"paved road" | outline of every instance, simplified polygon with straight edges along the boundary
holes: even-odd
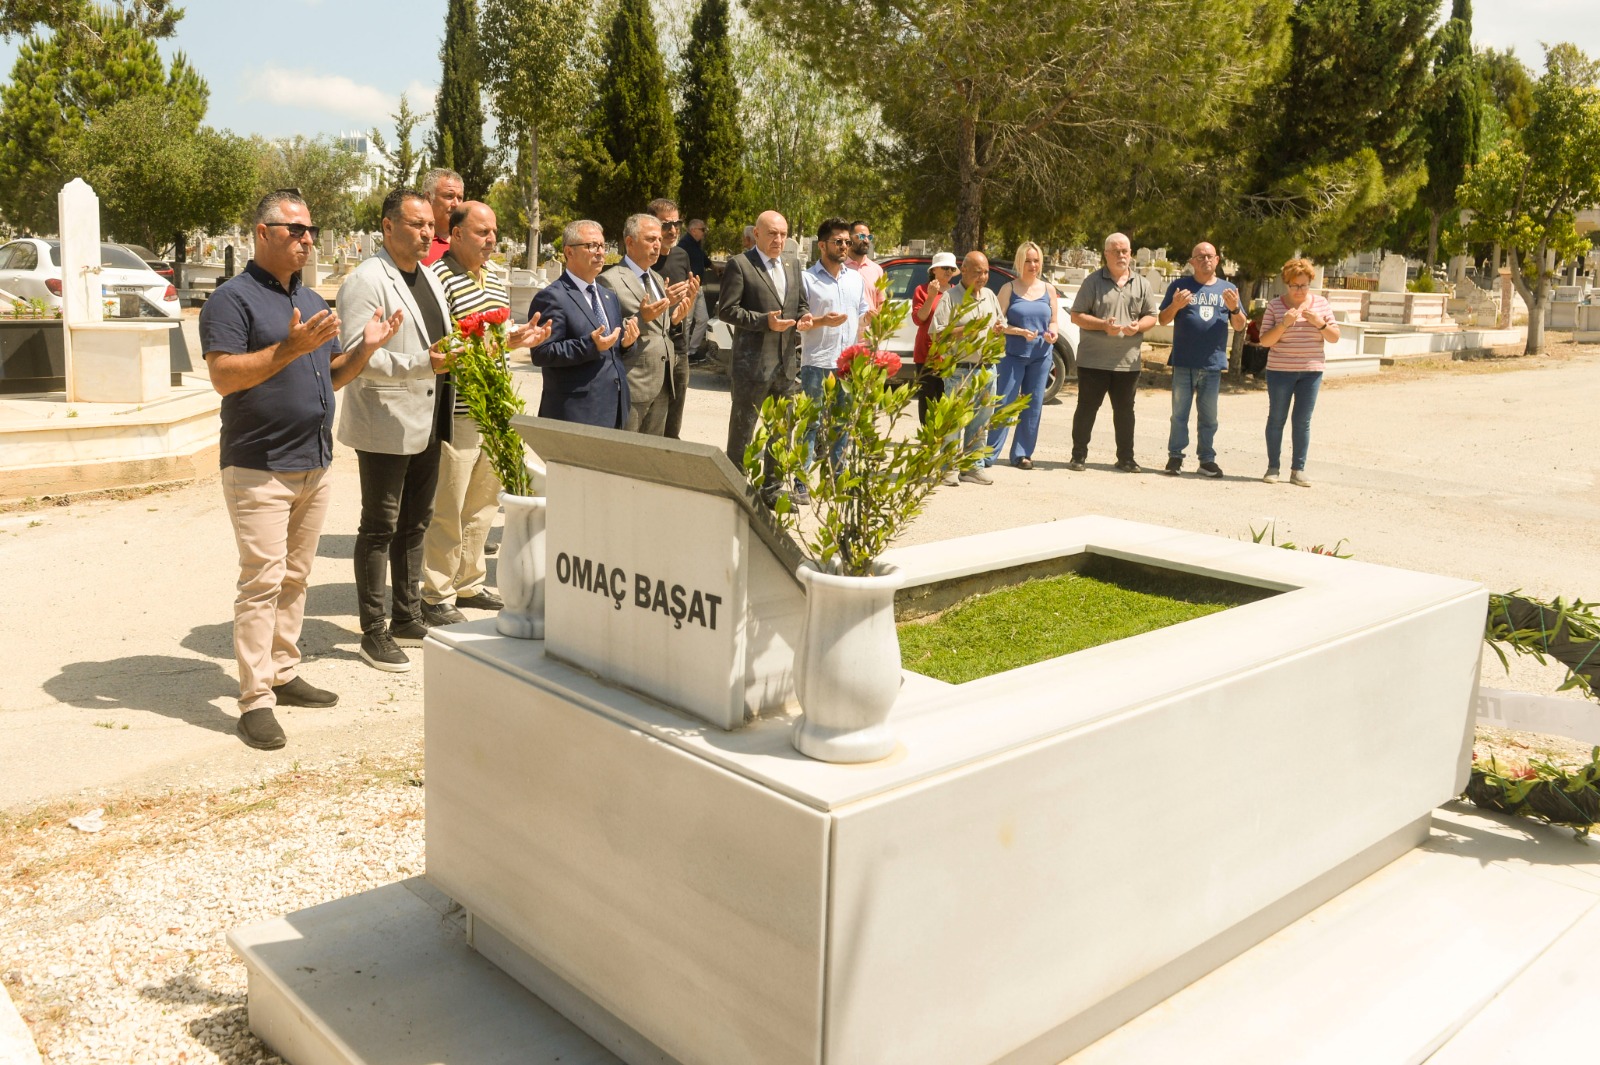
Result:
[[[353,753],[379,752],[415,738],[421,725],[422,676],[381,674],[358,661],[351,551],[359,506],[354,457],[341,448],[335,461],[335,498],[312,581],[304,639],[308,679],[344,694],[334,711],[285,710],[290,745],[279,753],[252,752],[236,739],[230,620],[237,557],[215,478],[147,497],[0,514],[0,569],[7,583],[2,632],[8,660],[0,676],[0,809],[18,809],[59,797],[83,801],[124,790],[246,783],[260,775]],[[1477,579],[1496,589],[1600,598],[1600,492],[1593,412],[1600,393],[1600,353],[1527,361],[1507,373],[1468,367],[1331,383],[1323,393],[1314,422],[1310,489],[1260,483],[1266,393],[1258,388],[1223,395],[1218,445],[1224,480],[1113,473],[1108,411],[1096,434],[1088,472],[1067,472],[1072,392],[1047,408],[1034,471],[998,467],[993,487],[967,485],[938,492],[906,542],[918,542],[1097,512],[1237,538],[1273,520],[1280,535],[1305,544],[1345,540],[1357,558]],[[721,444],[726,424],[725,380],[697,373],[685,433],[690,439]],[[1138,398],[1139,458],[1159,468],[1164,458],[1169,393],[1152,387]],[[537,376],[519,381],[534,396]]]

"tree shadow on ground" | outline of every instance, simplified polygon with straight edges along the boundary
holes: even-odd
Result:
[[[309,608],[302,629],[299,645],[303,658],[322,657],[342,657],[355,659],[360,634],[339,625],[311,615]],[[181,647],[212,658],[230,661],[234,659],[232,622],[196,626],[181,642]],[[354,603],[354,590],[346,590],[343,608],[329,613],[348,615]]]
[[[321,558],[352,560],[356,535],[352,534],[330,534],[324,533],[319,538],[316,555]]]
[[[212,704],[219,698],[236,699],[239,692],[237,680],[216,663],[163,655],[138,655],[100,662],[76,662],[67,664],[57,675],[44,682],[43,690],[60,703],[97,712],[121,709],[146,711],[202,728],[232,734],[237,720]],[[231,659],[231,634],[228,655]]]

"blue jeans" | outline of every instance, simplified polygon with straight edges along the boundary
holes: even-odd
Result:
[[[831,368],[825,367],[801,366],[799,373],[800,390],[820,404],[824,393],[824,383],[834,372]],[[807,432],[805,439],[807,466],[811,465],[816,443],[816,430],[814,426]],[[837,466],[843,453],[845,440],[841,437],[835,443],[831,457],[833,464]]]
[[[1172,410],[1168,447],[1169,457],[1181,459],[1188,444],[1188,423],[1191,405],[1197,407],[1197,455],[1200,463],[1213,462],[1215,458],[1214,439],[1218,424],[1218,401],[1221,371],[1189,367],[1172,367]]]
[[[985,438],[988,431],[990,418],[994,408],[994,376],[991,370],[980,366],[963,364],[956,367],[948,379],[945,395],[951,395],[972,375],[982,373],[986,381],[986,387],[982,393],[981,405],[962,432],[962,453],[979,452],[987,457],[988,451],[985,445]]]
[[[1284,371],[1268,369],[1266,375],[1269,398],[1269,411],[1265,434],[1269,469],[1280,469],[1281,444],[1284,425],[1290,417],[1291,400],[1293,408],[1291,431],[1292,453],[1291,470],[1304,471],[1309,444],[1309,428],[1323,375],[1322,371]]]
[[[1044,394],[1054,358],[1047,353],[1044,357],[1027,359],[1006,355],[998,362],[996,388],[998,396],[997,405],[1009,404],[1022,395],[1029,396],[1029,403],[1018,419],[1010,459],[1014,463],[1025,457],[1031,457],[1037,443]],[[997,457],[1003,450],[1010,427],[1000,426],[989,431],[987,444],[991,455]]]

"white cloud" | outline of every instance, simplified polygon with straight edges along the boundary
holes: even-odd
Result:
[[[428,84],[414,80],[406,86],[405,91],[408,101],[413,110],[422,114],[431,114],[436,105],[436,99],[438,92],[438,86],[434,84]]]
[[[306,70],[290,70],[270,65],[245,75],[245,96],[275,104],[321,111],[352,119],[362,124],[385,123],[398,104],[398,96],[388,94],[373,86],[360,84],[342,75],[321,74]]]

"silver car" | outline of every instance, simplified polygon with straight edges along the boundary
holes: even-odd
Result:
[[[157,317],[180,318],[182,314],[175,287],[149,267],[136,253],[121,245],[104,242],[101,246],[101,294],[106,317]],[[0,247],[0,288],[19,300],[40,302],[49,310],[59,310],[62,302],[62,276],[59,241],[34,238],[19,238]],[[0,304],[0,314],[8,309]]]

